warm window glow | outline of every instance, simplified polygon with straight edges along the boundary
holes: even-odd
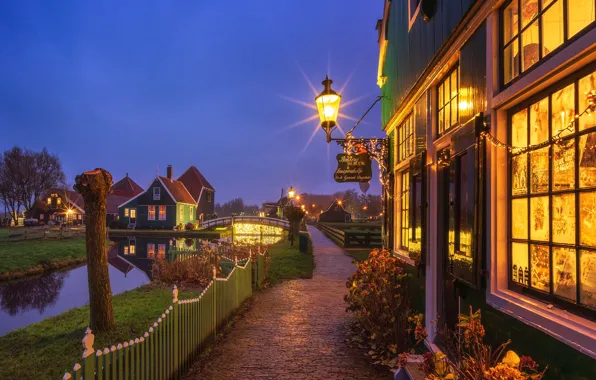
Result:
[[[47,204],[50,205],[51,203],[51,198],[47,198]]]
[[[406,171],[401,174],[401,228],[401,240],[400,247],[403,249],[408,250],[410,241],[409,234],[409,230],[410,226],[409,221],[409,192],[410,178],[409,173],[410,172]]]
[[[159,220],[166,220],[166,206],[159,206]]]
[[[456,66],[443,80],[439,85],[437,90],[438,108],[438,131],[439,135],[454,126],[458,124],[458,96],[459,92],[458,73],[458,67]]]
[[[181,205],[179,207],[179,216],[181,220],[184,218],[184,207],[185,206]]]
[[[578,123],[570,124],[578,114],[585,110],[584,93],[596,86],[596,74],[592,72],[548,93],[542,98],[513,113],[509,122],[512,145],[519,147],[541,143],[560,133],[564,137],[561,143],[521,153],[512,152],[510,162],[511,193],[510,206],[510,241],[510,282],[514,284],[532,288],[553,296],[592,307],[596,306],[596,132],[593,118],[578,119]],[[536,21],[528,20],[528,25]]]
[[[406,120],[398,129],[397,143],[398,163],[408,158],[414,154],[414,117],[412,113]]]
[[[506,84],[531,67],[558,48],[565,42],[565,38],[570,39],[593,23],[595,19],[595,5],[593,0],[513,0],[504,5],[501,16],[503,21],[501,35],[503,46],[503,82]],[[564,12],[565,2],[567,10],[567,20]]]
[[[57,198],[57,203],[59,206],[62,202],[61,203],[61,198]]]
[[[148,206],[148,220],[155,220],[155,214],[156,214],[155,210],[155,206]]]
[[[136,253],[136,247],[134,243],[131,243],[129,247],[129,254],[131,255],[135,255]]]
[[[158,258],[162,258],[161,259],[165,258],[166,250],[166,245],[164,244],[158,244]]]
[[[124,245],[123,250],[124,255],[128,255],[129,253],[129,246],[125,246]]]
[[[129,210],[130,209],[126,208],[124,210],[124,217],[129,217]]]
[[[154,243],[151,243],[147,244],[147,258],[152,259],[156,258],[155,257],[155,245]]]

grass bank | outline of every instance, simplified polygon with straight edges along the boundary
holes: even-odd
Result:
[[[272,286],[283,280],[291,279],[312,278],[314,267],[314,260],[312,252],[312,246],[310,243],[307,253],[299,253],[297,240],[292,248],[286,238],[282,241],[270,247],[269,251],[271,255],[271,261],[269,275],[269,281]]]
[[[16,242],[0,242],[0,281],[24,277],[39,274],[48,270],[58,269],[79,264],[85,261],[86,257],[85,239],[80,237],[73,238],[28,240]]]
[[[73,365],[80,361],[82,353],[81,340],[87,327],[89,318],[89,310],[86,306],[65,312],[57,316],[12,332],[0,338],[0,379],[30,378],[35,379],[60,379],[67,370],[72,370]],[[118,328],[108,333],[96,335],[94,348],[99,349],[141,336],[172,302],[171,289],[154,287],[150,285],[114,296],[113,303]],[[200,291],[181,291],[180,299],[199,297]]]

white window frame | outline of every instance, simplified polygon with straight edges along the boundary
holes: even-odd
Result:
[[[161,198],[161,188],[159,187],[154,187],[153,190],[153,200],[160,200]]]

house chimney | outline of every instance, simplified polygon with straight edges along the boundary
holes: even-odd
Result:
[[[167,178],[171,180],[173,179],[173,172],[172,165],[168,165],[167,168]]]

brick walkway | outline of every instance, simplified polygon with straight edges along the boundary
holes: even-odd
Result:
[[[287,281],[257,295],[252,308],[234,327],[224,340],[216,345],[204,367],[194,378],[203,380],[214,379],[296,379],[300,380],[313,379],[345,380],[362,379],[392,379],[390,372],[379,372],[373,369],[362,352],[349,348],[345,342],[347,317],[343,297],[347,290],[345,286],[346,279],[355,269],[347,255],[316,228],[308,227],[313,241],[316,266],[313,279]]]

